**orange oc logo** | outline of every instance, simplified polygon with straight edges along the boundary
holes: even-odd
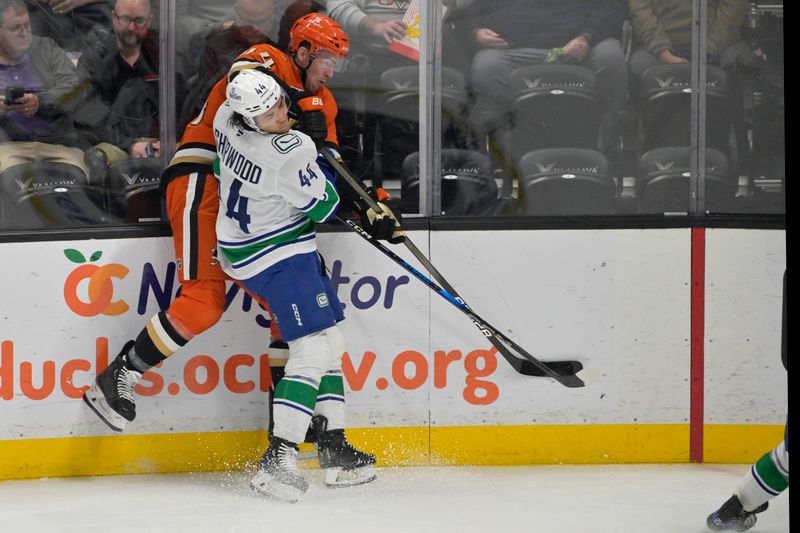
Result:
[[[109,316],[115,316],[125,313],[129,308],[128,304],[121,300],[113,301],[113,285],[111,278],[124,279],[130,270],[123,265],[114,263],[102,266],[90,264],[100,259],[102,252],[97,251],[92,254],[88,264],[83,254],[73,249],[67,249],[63,251],[67,258],[74,262],[82,265],[71,272],[64,283],[64,299],[69,308],[79,316],[92,317],[101,314]],[[85,279],[89,279],[88,290],[89,302],[82,301],[77,292],[78,286]]]

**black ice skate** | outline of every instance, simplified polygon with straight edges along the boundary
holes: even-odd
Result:
[[[325,485],[332,488],[344,487],[367,483],[376,479],[377,473],[374,467],[376,460],[374,455],[358,450],[347,441],[343,429],[324,431],[325,421],[323,421],[322,430],[319,434],[319,440],[317,445],[320,467],[325,470]]]
[[[135,419],[135,404],[133,398],[133,388],[143,374],[134,370],[128,361],[127,356],[134,344],[133,340],[126,343],[120,353],[103,372],[98,375],[93,386],[86,391],[83,396],[84,401],[112,430],[122,432],[126,423]]]
[[[250,486],[255,490],[269,497],[294,503],[308,490],[308,483],[298,470],[296,462],[298,451],[295,444],[283,439],[272,436],[268,448],[259,461],[259,470],[250,482]]]
[[[756,514],[765,511],[768,506],[767,502],[757,508],[752,512],[744,510],[742,505],[737,495],[733,495],[730,499],[725,502],[720,508],[707,517],[707,527],[714,531],[723,531],[728,530],[740,532],[746,531],[753,527],[757,520]]]

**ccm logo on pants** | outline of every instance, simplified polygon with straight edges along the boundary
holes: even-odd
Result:
[[[302,320],[299,309],[297,305],[293,303],[291,306],[292,309],[298,326],[302,327],[303,325]]]

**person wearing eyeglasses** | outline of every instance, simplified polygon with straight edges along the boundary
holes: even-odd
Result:
[[[23,0],[0,0],[0,172],[13,165],[44,160],[73,164],[86,171],[83,161],[83,147],[73,125],[71,116],[80,102],[73,96],[78,83],[78,76],[66,52],[50,39],[32,35],[28,10]]]
[[[79,59],[78,69],[86,84],[91,87],[92,102],[77,119],[83,126],[82,131],[103,154],[109,164],[129,158],[159,157],[160,153],[159,130],[159,101],[158,88],[159,82],[158,35],[150,27],[153,17],[149,0],[117,0],[112,11],[113,33],[97,31],[93,37],[92,42]]]

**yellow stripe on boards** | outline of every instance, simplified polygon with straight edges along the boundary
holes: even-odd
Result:
[[[637,425],[568,425],[437,427],[431,428],[431,450],[434,464],[518,465],[547,464],[657,463],[688,463],[689,453],[689,425]]]
[[[647,463],[687,463],[689,459],[689,426],[680,424],[594,425],[493,426],[380,428],[355,428],[347,430],[347,438],[357,447],[376,454],[379,466],[432,465],[521,465]],[[266,431],[242,431],[233,432],[126,435],[0,441],[0,480],[72,476],[176,472],[237,470],[255,462],[267,446]],[[746,463],[752,462],[778,444],[783,437],[783,426],[749,425],[707,425],[705,429],[705,462]],[[314,451],[310,445],[301,445],[301,451]]]
[[[753,463],[763,455],[777,446],[784,439],[784,425],[747,425],[705,424],[704,429],[704,463]]]
[[[148,435],[129,435],[0,441],[0,479],[15,479],[96,475],[229,470],[240,469],[250,461],[255,461],[267,446],[266,432],[260,431],[243,432],[191,433]]]

